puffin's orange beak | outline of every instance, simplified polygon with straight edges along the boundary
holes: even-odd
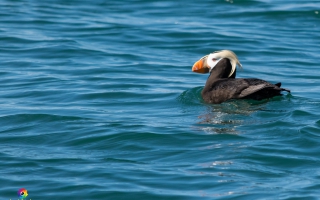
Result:
[[[193,72],[202,73],[207,73],[209,72],[209,68],[205,67],[203,61],[205,59],[201,59],[199,60],[193,65],[192,70]]]

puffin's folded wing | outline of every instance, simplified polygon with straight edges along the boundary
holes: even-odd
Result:
[[[273,88],[275,87],[268,85],[270,84],[259,84],[257,85],[251,85],[246,88],[247,89],[242,90],[238,97],[239,98],[243,98],[249,95],[259,91],[266,88]]]

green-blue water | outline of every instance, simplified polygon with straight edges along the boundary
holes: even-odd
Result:
[[[207,199],[318,199],[320,195],[320,64],[320,2],[316,0],[307,1],[301,0],[260,0],[168,1],[130,0],[119,1],[99,0],[92,1],[68,0],[45,1],[31,0],[0,0],[0,123],[0,197],[5,200],[16,199],[19,188],[27,188],[29,195],[27,199],[38,200],[42,199],[59,200],[72,199],[91,200],[110,199],[114,200],[131,199],[147,200],[162,199],[186,200]],[[238,77],[252,77],[264,79],[273,83],[282,82],[283,87],[291,90],[292,94],[260,102],[244,100],[227,102],[219,105],[208,105],[203,102],[200,94],[208,75],[191,73],[191,65],[201,57],[211,52],[223,49],[233,50],[238,56],[244,68],[237,73]]]

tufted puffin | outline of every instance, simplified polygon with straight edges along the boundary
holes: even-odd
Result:
[[[220,50],[222,51],[217,51],[203,57],[194,64],[192,68],[192,72],[203,73],[210,73],[210,74],[204,87],[201,94],[205,102],[214,104],[218,104],[226,101],[232,99],[247,99],[260,100],[270,98],[281,95],[281,91],[285,91],[290,93],[290,90],[281,88],[281,83],[272,84],[264,80],[253,78],[236,78],[236,66],[242,67],[235,53],[229,50]]]

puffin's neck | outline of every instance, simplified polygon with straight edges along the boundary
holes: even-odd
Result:
[[[234,72],[230,77],[228,77],[232,69],[232,66],[230,60],[226,58],[222,58],[211,71],[204,88],[203,91],[203,92],[208,91],[211,89],[213,83],[219,79],[227,78],[235,78],[236,76],[236,69]]]

